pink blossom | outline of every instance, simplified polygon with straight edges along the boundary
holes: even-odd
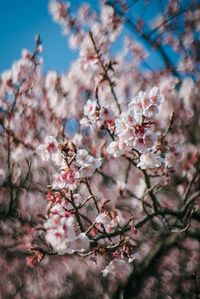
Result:
[[[52,185],[53,189],[61,189],[66,188],[70,190],[75,190],[77,186],[77,179],[81,178],[80,177],[80,175],[79,171],[66,168],[65,170],[61,170],[61,173],[57,175],[57,174],[54,175],[54,179]]]

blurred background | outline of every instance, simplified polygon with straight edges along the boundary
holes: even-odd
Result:
[[[22,49],[26,48],[32,50],[34,47],[34,37],[38,34],[40,34],[42,39],[43,47],[44,70],[46,71],[54,69],[61,72],[68,69],[72,61],[78,57],[78,52],[69,48],[67,40],[65,36],[63,36],[60,26],[52,21],[48,8],[48,0],[17,0],[7,1],[1,0],[0,19],[0,26],[1,30],[0,41],[0,72],[10,68],[14,61],[19,59],[21,54]],[[146,22],[151,23],[151,20],[160,15],[163,11],[166,5],[167,1],[162,0],[146,1],[136,1],[132,1],[131,15],[136,19],[144,18]],[[157,53],[146,45],[149,55],[146,61],[153,68],[162,68],[163,66],[162,60]],[[74,0],[70,2],[71,10],[75,12],[80,5],[84,3],[89,3],[94,10],[98,11],[100,1],[96,0],[82,1]],[[118,46],[122,44],[124,31],[126,31],[133,36],[135,34],[126,25],[126,27],[115,44],[113,51],[117,50]],[[175,62],[179,59],[176,53],[168,48],[167,50],[170,54],[172,61]],[[133,37],[138,41],[138,36],[136,35]]]
[[[0,299],[109,299],[114,292],[112,299],[121,298],[125,268],[116,271],[116,276],[103,277],[101,272],[108,264],[107,257],[99,256],[99,261],[70,256],[46,255],[43,261],[34,268],[29,267],[34,257],[28,250],[33,245],[45,248],[44,234],[40,227],[44,223],[47,203],[46,197],[47,187],[52,179],[52,168],[50,164],[41,161],[34,151],[45,139],[46,135],[59,137],[63,134],[70,138],[79,132],[76,142],[91,152],[102,145],[102,140],[107,134],[98,134],[98,143],[84,126],[78,121],[83,119],[83,106],[88,98],[95,95],[95,80],[102,71],[100,64],[96,69],[79,59],[77,63],[71,65],[79,56],[81,48],[73,49],[69,47],[69,38],[63,35],[61,26],[54,22],[49,12],[49,0],[0,0],[0,6],[0,73],[8,69],[14,69],[13,73],[5,72],[0,87],[0,127],[1,131],[0,170],[0,269],[4,275],[0,276]],[[199,299],[200,240],[199,229],[200,217],[199,200],[199,192],[200,188],[199,139],[200,123],[199,119],[200,67],[200,0],[127,0],[129,11],[123,15],[125,25],[108,53],[121,53],[127,49],[127,57],[117,60],[117,55],[110,55],[109,59],[116,56],[116,70],[113,74],[117,95],[125,109],[130,98],[141,90],[148,90],[155,85],[159,87],[166,100],[157,121],[161,131],[169,133],[164,150],[178,159],[180,142],[183,159],[175,164],[170,174],[169,186],[165,187],[168,177],[161,178],[160,185],[154,183],[162,175],[150,173],[153,188],[160,187],[159,203],[166,209],[166,217],[156,217],[156,223],[151,221],[138,229],[138,233],[131,236],[133,243],[138,271],[126,288],[138,299]],[[143,173],[120,160],[110,160],[104,164],[105,175],[98,172],[92,179],[92,188],[98,196],[110,200],[117,208],[133,214],[136,220],[140,221],[146,215],[141,203],[146,194]],[[40,33],[43,47],[42,53],[44,74],[40,75],[40,68],[31,67],[31,71],[20,74],[19,70],[23,69],[21,53],[24,48],[34,51],[35,47],[34,39]],[[84,3],[89,3],[98,14],[100,8],[99,1],[88,1],[70,0],[72,15],[78,15],[78,8]],[[112,95],[108,84],[102,80],[99,94],[104,107]],[[128,34],[133,42],[128,44],[123,41]],[[173,233],[166,239],[167,232],[174,228],[177,235]],[[145,46],[144,61],[141,57],[142,49],[141,45]],[[17,79],[13,79],[18,85],[9,83],[14,74]],[[20,86],[21,93],[16,96],[16,86]],[[170,117],[175,110],[175,118]],[[138,192],[137,198],[131,195]],[[104,26],[106,35],[108,26]],[[85,43],[85,34],[81,44]],[[190,200],[197,191],[197,196]],[[173,127],[170,131],[170,121]]]

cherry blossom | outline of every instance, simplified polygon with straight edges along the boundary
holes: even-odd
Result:
[[[159,6],[152,15],[156,5],[150,1],[138,2],[132,5],[127,1],[103,1],[97,9],[95,5],[52,0],[49,4],[49,10],[54,21],[60,25],[69,46],[76,51],[77,57],[66,71],[60,73],[55,70],[43,71],[41,36],[35,38],[35,47],[32,51],[25,49],[11,67],[0,75],[0,214],[1,239],[0,244],[2,276],[0,291],[2,297],[37,298],[128,298],[192,298],[198,295],[199,263],[199,186],[199,92],[200,88],[199,65],[199,9],[196,1],[167,1],[163,7]],[[140,9],[146,17],[142,20]]]
[[[56,159],[55,153],[56,154],[58,150],[58,144],[54,137],[52,136],[47,136],[45,140],[45,143],[38,146],[36,150],[37,154],[39,154],[41,156],[42,160],[47,161],[50,159],[54,160],[55,159]]]
[[[143,154],[140,156],[140,162],[136,165],[142,169],[146,169],[151,168],[149,169],[158,168],[163,164],[161,163],[165,161],[157,154],[153,153],[149,152],[151,153]]]
[[[95,158],[88,154],[87,150],[83,149],[79,149],[76,156],[76,165],[78,166],[80,173],[81,177],[91,177],[96,169],[100,167],[102,163],[102,159],[100,158]]]
[[[69,190],[75,190],[77,186],[77,179],[81,178],[80,177],[80,175],[79,171],[74,170],[67,168],[65,170],[61,170],[61,173],[57,175],[58,174],[55,174],[52,186],[53,188],[54,189],[58,189],[69,188]]]

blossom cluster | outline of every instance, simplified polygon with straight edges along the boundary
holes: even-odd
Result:
[[[91,248],[91,244],[95,248],[94,242],[95,238],[104,239],[103,235],[116,232],[127,225],[123,215],[119,209],[104,206],[106,201],[101,199],[97,201],[95,194],[92,193],[89,181],[102,166],[104,161],[109,161],[113,155],[116,160],[121,157],[132,159],[137,161],[136,167],[143,170],[149,169],[154,170],[159,169],[163,164],[167,167],[172,167],[174,156],[167,151],[162,152],[160,146],[162,135],[157,126],[157,116],[163,99],[157,87],[153,87],[149,92],[140,92],[129,102],[127,111],[123,112],[118,116],[110,107],[106,108],[100,104],[99,100],[87,100],[83,109],[83,117],[80,121],[81,127],[87,127],[89,126],[92,136],[96,136],[102,129],[109,133],[105,137],[106,139],[105,146],[98,151],[100,157],[95,157],[89,154],[87,149],[79,148],[71,141],[60,143],[52,136],[47,136],[44,143],[38,146],[36,151],[41,157],[43,161],[48,162],[52,161],[55,166],[54,170],[53,179],[47,197],[49,204],[47,220],[44,224],[44,228],[46,231],[46,242],[51,246],[53,250],[59,254],[71,254],[75,252],[90,252]],[[120,252],[125,243],[128,246],[124,239],[116,246],[117,249],[115,258],[119,259],[124,259],[124,251]],[[82,212],[87,210],[89,206],[92,208],[89,216],[83,216]],[[82,184],[85,184],[89,193],[89,197],[85,197]],[[107,250],[107,241],[100,244]],[[128,255],[128,259],[125,263],[131,260],[132,251]],[[167,141],[165,146],[168,150]],[[174,146],[174,153],[177,151]],[[165,153],[165,159],[162,157]],[[112,262],[109,267],[112,267]]]
[[[71,48],[80,53],[67,72],[59,73],[53,70],[43,73],[41,53],[42,49],[41,40],[37,37],[35,51],[22,50],[22,57],[0,76],[0,190],[1,234],[0,249],[7,252],[0,261],[6,274],[0,288],[4,298],[18,296],[39,298],[38,282],[34,284],[35,269],[24,271],[25,276],[19,275],[19,281],[14,278],[13,273],[18,274],[24,266],[24,262],[18,263],[24,256],[24,252],[28,252],[27,265],[35,265],[41,261],[41,284],[49,287],[41,289],[45,298],[55,298],[55,289],[58,297],[73,296],[79,298],[80,294],[73,294],[66,279],[72,272],[75,289],[80,275],[81,291],[88,290],[88,283],[96,290],[83,298],[112,297],[111,293],[118,292],[118,296],[127,297],[127,288],[132,287],[135,298],[148,297],[193,298],[195,281],[189,278],[198,269],[199,253],[199,128],[199,96],[200,88],[198,42],[200,9],[193,3],[169,0],[163,8],[164,13],[148,20],[148,24],[139,15],[134,19],[137,9],[133,12],[128,0],[102,1],[98,12],[93,5],[81,4],[79,8],[72,2],[50,0],[49,9],[54,21],[60,24]],[[157,69],[151,57],[150,46],[167,67]],[[129,24],[139,38],[135,39],[133,35],[127,36],[127,30],[123,30],[123,23]],[[173,64],[169,56],[173,50],[179,58],[177,66]],[[119,280],[131,274],[131,283]],[[148,14],[151,1],[144,1]],[[150,266],[156,259],[155,274]],[[9,283],[10,293],[3,290]],[[83,280],[86,272],[91,279]],[[115,41],[120,48],[112,46]],[[99,279],[100,272],[105,278]],[[58,255],[71,255],[66,258]]]
[[[104,239],[103,234],[112,233],[127,225],[125,220],[119,209],[115,209],[111,210],[105,207],[106,202],[102,201],[97,202],[94,194],[93,194],[88,180],[92,177],[97,169],[101,167],[102,163],[102,158],[96,158],[90,155],[86,149],[78,149],[75,144],[69,141],[61,144],[52,136],[47,136],[44,143],[38,146],[36,151],[44,162],[53,162],[52,166],[55,165],[54,170],[53,180],[47,195],[48,205],[47,218],[44,223],[45,237],[47,244],[52,248],[53,252],[61,255],[74,253],[83,254],[91,251],[91,244],[94,249],[95,237]],[[86,185],[90,196],[84,199],[82,194],[81,187],[82,182]],[[96,243],[97,251],[106,250],[106,243],[101,243],[102,249]],[[92,209],[89,216],[83,216],[82,212],[87,210],[90,205]],[[119,245],[122,242],[116,242],[116,250]],[[88,205],[92,198],[94,203]],[[86,225],[85,220],[90,223],[90,226]],[[122,245],[125,244],[123,240]]]
[[[46,238],[47,242],[52,246],[54,250],[60,254],[68,253],[72,253],[75,251],[83,251],[89,249],[90,240],[84,233],[76,234],[75,221],[74,217],[70,210],[76,209],[81,204],[82,200],[81,194],[73,193],[78,187],[81,180],[91,177],[94,173],[96,169],[100,167],[102,162],[102,158],[95,158],[88,153],[86,149],[79,149],[77,150],[73,144],[66,145],[68,144],[59,145],[55,138],[53,136],[49,136],[45,139],[45,143],[40,145],[36,150],[36,151],[44,161],[53,161],[57,168],[52,184],[52,191],[49,191],[48,195],[48,199],[51,203],[48,220],[45,222],[44,227],[47,231]]]
[[[115,119],[115,132],[116,140],[111,142],[107,148],[107,152],[115,157],[119,157],[126,154],[133,150],[137,150],[140,154],[141,152],[140,161],[137,166],[143,169],[160,167],[163,161],[163,159],[156,153],[157,149],[156,147],[159,136],[159,132],[156,132],[153,128],[156,122],[155,116],[159,111],[159,107],[160,103],[163,99],[160,95],[157,87],[153,87],[149,93],[140,92],[137,96],[132,99],[128,105],[128,110],[120,114],[119,118]]]
[[[88,237],[87,237],[85,233],[76,234],[76,232],[74,226],[73,227],[74,220],[72,216],[68,216],[68,218],[66,215],[62,216],[59,213],[57,214],[54,207],[51,212],[52,214],[46,222],[45,221],[44,227],[47,231],[46,238],[46,240],[58,254],[62,255],[63,254],[71,254],[75,252],[83,252],[89,250],[90,246],[90,241]]]

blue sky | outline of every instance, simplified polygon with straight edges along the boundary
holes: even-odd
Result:
[[[51,17],[48,10],[48,0],[0,0],[0,26],[1,30],[0,39],[0,72],[9,68],[15,60],[19,59],[23,48],[34,49],[34,38],[36,34],[40,33],[43,43],[43,48],[44,70],[54,69],[60,71],[64,71],[68,68],[70,64],[77,56],[76,52],[68,48],[67,43],[67,38],[61,34],[61,27],[52,21]],[[150,64],[158,67],[162,65],[161,61],[155,53],[152,53],[148,60]],[[148,10],[148,14],[145,18],[151,19],[159,8],[155,6]],[[96,10],[98,6],[98,0],[90,0],[88,1]],[[70,2],[74,8],[83,1],[74,0]],[[141,6],[135,7],[135,11],[140,14],[142,7]],[[121,41],[120,39],[116,48],[119,48],[119,44]]]
[[[0,26],[1,30],[0,39],[0,71],[8,69],[12,63],[20,57],[21,51],[23,48],[34,49],[34,36],[39,33],[42,37],[44,52],[43,51],[44,67],[46,70],[53,69],[64,71],[69,65],[72,60],[76,58],[76,53],[67,49],[67,38],[61,35],[61,28],[51,20],[48,9],[48,0],[0,0]]]

